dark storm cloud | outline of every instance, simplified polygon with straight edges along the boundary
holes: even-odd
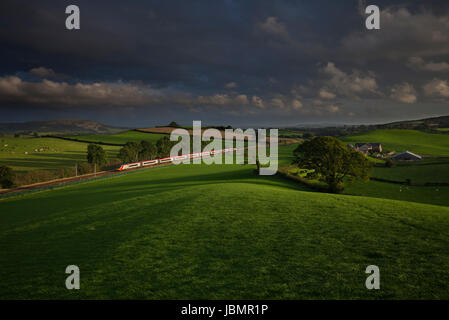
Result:
[[[0,2],[0,106],[11,120],[20,108],[32,114],[47,114],[38,111],[51,110],[56,117],[67,113],[95,117],[106,109],[122,117],[111,122],[123,120],[133,124],[148,116],[164,119],[175,114],[184,119],[201,118],[206,121],[217,122],[292,124],[308,120],[348,122],[389,120],[405,113],[411,117],[429,113],[442,113],[447,107],[447,89],[449,57],[448,37],[449,31],[448,15],[449,9],[445,1],[375,1],[382,9],[381,30],[372,32],[364,30],[363,1],[229,1],[76,1],[81,10],[81,31],[65,30],[65,7],[72,3],[68,1],[5,1]],[[433,106],[424,109],[423,104]]]
[[[414,12],[406,7],[386,7],[381,13],[382,32],[371,32],[363,30],[352,33],[343,39],[342,43],[344,52],[348,58],[359,59],[377,59],[383,57],[395,60],[407,58],[411,55],[422,57],[431,57],[449,54],[449,16],[435,16],[431,11],[424,11]]]
[[[307,12],[322,11],[322,7],[290,2],[282,4],[271,1],[236,1],[232,2],[216,1],[133,1],[132,5],[124,1],[93,2],[78,1],[82,13],[81,30],[72,33],[64,29],[64,9],[68,2],[41,1],[37,3],[14,1],[2,1],[1,14],[8,17],[0,33],[1,41],[33,54],[35,65],[52,65],[54,69],[70,74],[75,72],[81,77],[107,77],[106,73],[116,78],[119,72],[105,69],[113,67],[118,68],[123,78],[132,80],[136,77],[161,84],[183,82],[187,83],[214,86],[220,83],[235,81],[264,84],[267,77],[287,77],[293,72],[298,73],[306,71],[308,64],[302,62],[315,60],[317,55],[325,55],[326,49],[321,43],[313,26],[327,18],[316,14],[311,18]],[[31,69],[30,59],[15,62],[16,70]],[[283,35],[270,31],[269,21],[275,22],[270,26],[283,25]],[[282,63],[286,58],[291,63]]]

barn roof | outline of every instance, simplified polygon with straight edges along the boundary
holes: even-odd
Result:
[[[404,156],[409,156],[414,157],[420,159],[422,159],[422,157],[409,151],[404,151],[406,152],[402,152],[393,156],[392,158],[394,158]]]

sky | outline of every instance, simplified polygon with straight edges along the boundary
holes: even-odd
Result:
[[[360,124],[381,123],[443,115],[449,115],[449,1],[395,1],[373,0],[368,3],[362,0],[275,0],[238,0],[48,1],[1,0],[0,8],[0,122],[16,122],[72,118],[93,120],[119,126],[142,127],[168,124],[171,120],[188,126],[194,120],[201,120],[205,125],[262,126],[279,127],[318,124]],[[380,7],[380,30],[368,30],[365,25],[367,3]],[[67,30],[65,8],[73,3],[80,8],[80,30]]]

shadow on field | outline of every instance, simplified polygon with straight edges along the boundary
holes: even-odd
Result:
[[[45,170],[46,169],[50,170],[59,169],[62,167],[69,168],[73,167],[77,161],[84,160],[82,159],[74,159],[73,156],[69,159],[56,159],[56,157],[53,159],[37,159],[33,154],[33,157],[29,159],[18,158],[14,158],[2,159],[1,163],[9,166],[19,168],[15,171],[27,171],[31,168],[41,169]]]
[[[71,204],[78,200],[82,202],[84,206],[95,205],[99,205],[112,202],[118,200],[126,200],[149,195],[155,195],[170,191],[181,190],[190,187],[195,187],[199,186],[235,183],[241,183],[259,185],[284,187],[285,188],[303,191],[314,191],[304,186],[292,181],[286,180],[278,176],[257,176],[253,174],[253,167],[237,170],[232,170],[220,172],[208,173],[203,173],[197,171],[183,170],[179,170],[179,176],[167,178],[161,178],[161,171],[157,172],[158,177],[154,178],[151,169],[149,172],[135,173],[122,177],[114,177],[112,181],[108,179],[96,182],[95,185],[88,183],[80,185],[75,189],[71,188],[65,188],[52,193],[45,194],[45,201],[46,205],[51,205],[52,201],[62,204]],[[27,206],[33,207],[41,205],[42,201],[39,197],[21,198],[21,202],[27,202]],[[161,170],[176,169],[178,168],[161,168],[155,170]]]
[[[13,167],[20,168],[18,171],[26,171],[30,168],[45,169],[73,168],[76,163],[87,162],[86,152],[82,151],[64,151],[64,153],[46,153],[42,152],[36,153],[31,153],[22,157],[6,158],[0,160],[2,164]],[[110,159],[115,159],[117,155],[117,152],[106,150],[107,158]]]

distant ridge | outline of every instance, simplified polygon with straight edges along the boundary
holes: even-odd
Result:
[[[6,134],[29,133],[33,133],[35,132],[40,134],[44,133],[49,134],[108,134],[115,133],[129,129],[124,127],[116,127],[89,120],[73,119],[61,119],[57,120],[52,120],[34,121],[19,123],[0,123],[0,133]]]
[[[331,128],[352,127],[365,126],[365,127],[381,129],[382,128],[394,128],[417,129],[447,128],[449,128],[449,115],[444,116],[439,116],[419,119],[398,121],[384,123],[372,124],[351,124],[321,123],[311,123],[299,124],[295,126],[289,126],[285,128],[288,128],[320,129]]]
[[[414,120],[398,121],[393,122],[379,125],[377,125],[378,127],[391,128],[396,128],[417,129],[421,129],[444,128],[449,128],[449,116],[436,116],[438,117],[433,117],[421,119]]]

